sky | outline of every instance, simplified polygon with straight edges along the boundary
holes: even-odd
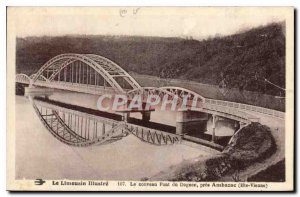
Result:
[[[171,8],[137,7],[92,7],[34,7],[8,7],[8,29],[14,31],[17,37],[38,36],[53,36],[75,34],[98,35],[127,35],[150,36],[175,37],[192,37],[195,39],[204,39],[208,37],[213,37],[217,35],[230,35],[250,28],[268,24],[274,22],[283,22],[286,16],[285,11],[290,8],[258,8],[254,7],[242,8],[235,7],[231,8],[218,7],[216,8],[208,7],[196,8],[188,7],[184,8],[172,7]]]

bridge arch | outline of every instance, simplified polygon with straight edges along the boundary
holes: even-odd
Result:
[[[15,78],[16,82],[20,83],[29,84],[31,79],[30,77],[25,74],[17,74]]]
[[[186,103],[188,107],[192,107],[193,104],[195,108],[189,108],[193,110],[197,108],[203,108],[205,104],[205,98],[202,96],[190,90],[184,88],[178,87],[173,87],[169,86],[171,87],[143,87],[135,89],[132,90],[127,92],[127,95],[129,99],[133,99],[134,95],[138,95],[142,96],[142,102],[146,102],[147,97],[150,95],[156,95],[160,97],[160,99],[164,99],[162,98],[167,95],[168,99],[172,99],[176,98],[177,102],[176,104],[177,106],[181,104],[182,104],[183,100],[187,99]]]
[[[117,78],[122,79],[128,83],[129,89],[134,89],[142,87],[127,73],[127,72],[115,63],[107,58],[98,55],[90,54],[79,54],[69,53],[65,54],[58,55],[51,59],[43,65],[40,69],[33,77],[33,84],[42,76],[46,78],[49,81],[54,81],[55,77],[60,76],[61,71],[68,66],[72,66],[76,65],[76,62],[83,65],[93,69],[96,75],[97,72],[116,92],[122,92],[123,94],[127,90],[118,83]]]
[[[140,88],[134,89],[127,92],[127,96],[131,99],[136,95],[138,95],[142,96],[142,99],[147,98],[147,96],[152,95],[156,95],[162,97],[166,95],[167,95],[171,98],[173,98],[175,95],[172,93],[168,91],[161,88],[153,87],[142,87]]]
[[[177,97],[182,98],[186,96],[187,96],[189,100],[197,99],[198,102],[198,100],[204,103],[205,101],[205,97],[204,97],[193,91],[180,87],[170,86],[166,86],[168,87],[161,87],[160,89],[167,91],[173,94],[179,96]]]
[[[38,75],[38,80],[44,81],[48,81],[48,80],[45,76],[41,75],[39,77]],[[36,75],[35,73],[31,75],[30,74],[30,79],[34,79]]]

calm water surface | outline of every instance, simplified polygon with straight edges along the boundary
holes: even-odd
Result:
[[[22,96],[16,96],[16,179],[34,179],[38,178],[49,179],[96,179],[123,180],[127,179],[136,180],[146,177],[150,177],[172,165],[178,164],[184,160],[190,159],[198,156],[211,154],[202,150],[179,144],[170,146],[155,146],[142,142],[131,134],[121,140],[111,144],[101,146],[83,147],[74,147],[63,144],[50,134],[40,121],[35,112],[28,99]],[[95,108],[97,97],[90,95],[85,95],[74,93],[65,94],[57,93],[50,97],[55,100],[66,101],[71,104],[77,104],[82,106]],[[164,122],[173,125],[176,114],[168,113],[153,113],[151,117],[152,121]]]

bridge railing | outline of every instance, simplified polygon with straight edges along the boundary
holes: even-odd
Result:
[[[46,87],[51,88],[59,89],[63,89],[71,91],[78,91],[86,93],[97,94],[103,94],[104,92],[108,94],[110,93],[113,94],[117,92],[111,87],[107,87],[105,88],[101,86],[89,85],[77,83],[66,82],[62,82],[50,81],[52,82],[40,81],[41,80],[34,82],[34,85]]]
[[[236,108],[232,108],[227,106],[218,105],[214,104],[206,103],[205,104],[204,110],[205,109],[211,110],[222,113],[220,115],[223,113],[227,114],[226,115],[225,117],[237,120],[243,122],[247,123],[259,121],[258,117],[252,116],[244,111],[238,110]]]
[[[274,117],[281,118],[279,119],[284,119],[285,117],[285,112],[277,111],[278,110],[269,109],[261,107],[245,104],[219,100],[209,99],[206,98],[205,100],[205,104],[210,104],[214,105],[227,107],[235,109],[239,109],[245,111],[251,111],[260,113]]]

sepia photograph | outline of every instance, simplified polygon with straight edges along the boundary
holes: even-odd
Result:
[[[8,112],[7,126],[7,189],[12,191],[45,190],[52,191],[293,191],[294,184],[294,7],[14,7],[8,6],[7,11],[7,105]]]

